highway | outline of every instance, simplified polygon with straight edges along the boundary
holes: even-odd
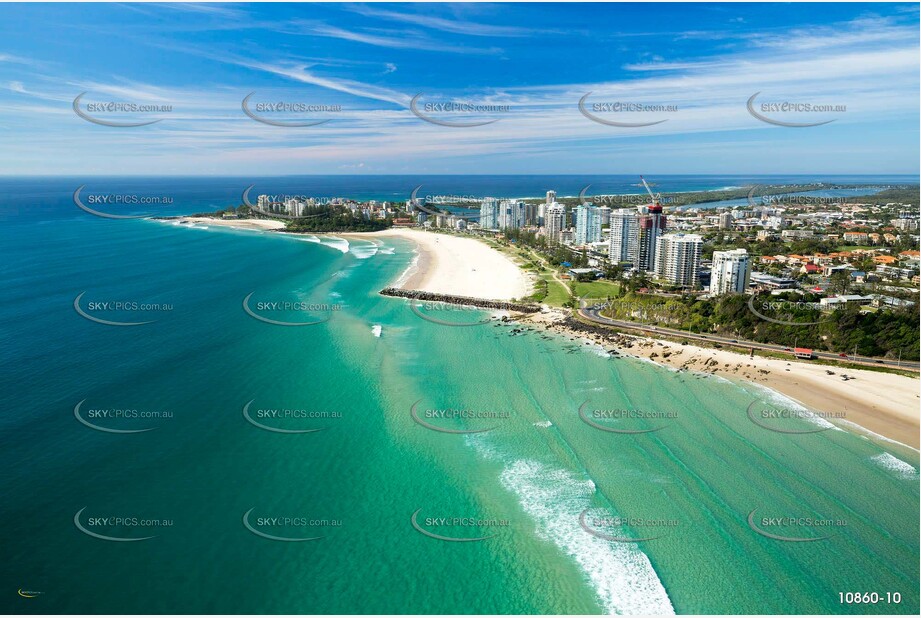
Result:
[[[597,306],[581,307],[578,312],[581,317],[597,324],[628,330],[641,331],[648,335],[662,334],[672,337],[679,337],[690,341],[709,342],[748,350],[752,348],[789,354],[792,359],[792,349],[783,346],[728,338],[716,335],[694,333],[687,331],[648,325],[636,322],[617,320],[604,317],[600,314],[601,308]],[[871,366],[882,366],[901,369],[909,371],[919,371],[919,363],[915,361],[898,361],[890,359],[867,357],[855,357],[849,354],[846,359],[841,357],[836,353],[820,351],[814,351],[815,358]]]

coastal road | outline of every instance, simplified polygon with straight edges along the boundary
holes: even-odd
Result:
[[[636,322],[617,320],[607,318],[601,315],[599,307],[583,307],[578,310],[579,315],[584,319],[599,324],[628,330],[641,331],[648,335],[659,334],[674,337],[680,337],[691,341],[708,342],[739,348],[771,351],[790,354],[792,359],[792,353],[789,348],[783,346],[728,338],[715,335],[707,335],[663,327],[652,326]],[[919,372],[919,363],[915,361],[898,361],[884,358],[862,357],[858,359],[849,355],[846,360],[835,353],[819,351],[814,351],[816,358],[876,367],[881,366]]]

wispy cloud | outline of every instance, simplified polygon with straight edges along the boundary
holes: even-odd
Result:
[[[353,5],[346,8],[363,16],[416,25],[429,29],[468,36],[509,37],[527,37],[544,34],[563,34],[566,32],[556,29],[533,28],[520,26],[497,25],[445,18],[421,13],[407,13],[381,9],[364,5]]]
[[[0,52],[0,63],[9,63],[27,65],[31,65],[35,64],[34,60],[6,53]]]
[[[194,3],[172,2],[168,3],[160,2],[156,2],[150,4],[159,8],[190,13],[195,13],[237,19],[248,17],[250,14],[245,10],[232,7],[226,4],[206,3]]]
[[[279,27],[289,34],[303,34],[344,40],[393,49],[406,49],[426,51],[485,55],[501,53],[501,49],[497,47],[482,48],[475,46],[449,44],[412,31],[377,30],[371,31],[350,30],[330,25],[325,23],[305,20],[295,20]]]
[[[409,103],[410,97],[400,92],[390,89],[376,86],[349,79],[326,77],[321,76],[309,71],[307,65],[296,65],[290,66],[267,63],[239,61],[239,65],[286,77],[296,81],[313,85],[363,98],[392,103],[406,107]]]

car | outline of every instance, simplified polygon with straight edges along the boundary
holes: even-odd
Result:
[[[732,339],[731,342],[734,343],[739,343],[739,341],[735,339]]]
[[[791,348],[787,347],[786,348],[785,346],[784,351],[791,351]]]
[[[845,353],[840,353],[837,355],[841,358],[843,358],[847,359],[848,357],[849,356]]]
[[[882,360],[876,360],[875,362],[879,364],[884,364],[884,361]]]

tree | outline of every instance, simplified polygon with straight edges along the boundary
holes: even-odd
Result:
[[[830,276],[829,290],[837,294],[846,294],[850,288],[850,284],[851,280],[849,271],[844,270],[838,270]]]

